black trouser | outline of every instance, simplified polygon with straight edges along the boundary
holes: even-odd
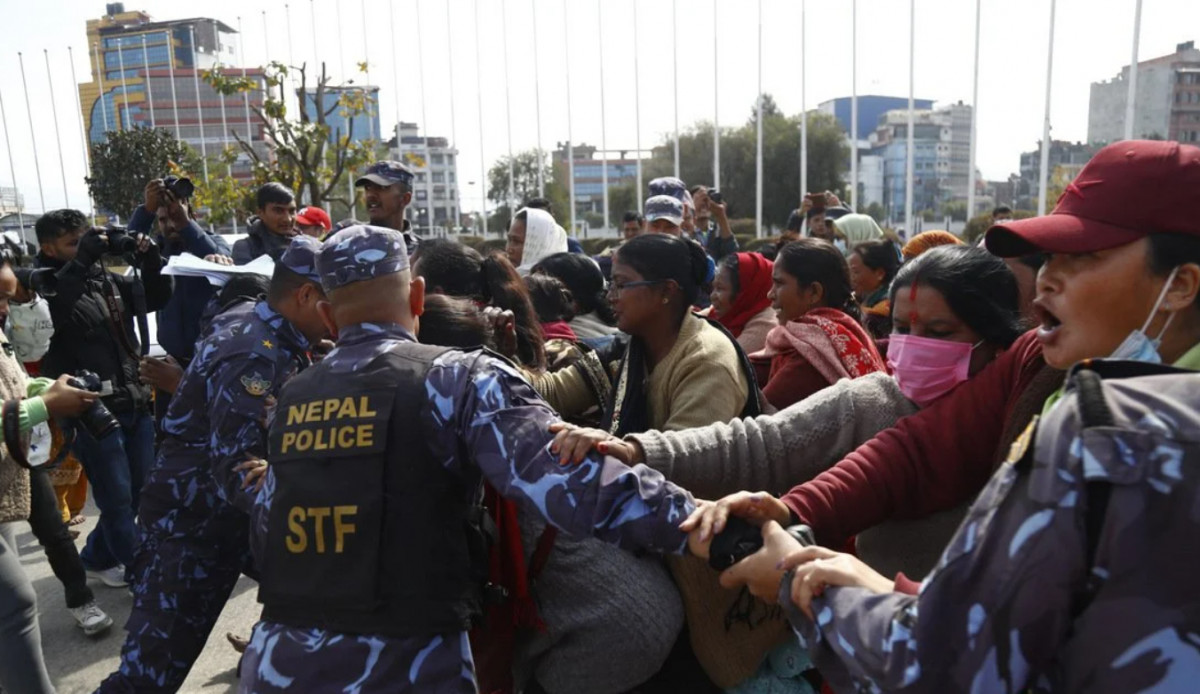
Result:
[[[63,521],[52,483],[47,472],[41,468],[30,471],[31,489],[31,510],[29,521],[33,533],[43,548],[48,561],[55,575],[64,586],[67,608],[74,608],[87,604],[95,598],[86,583],[86,574],[76,546],[67,526]]]

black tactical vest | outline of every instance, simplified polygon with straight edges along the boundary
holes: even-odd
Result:
[[[275,479],[259,597],[266,620],[302,628],[320,628],[343,633],[410,637],[466,630],[479,611],[487,569],[487,546],[480,529],[479,480],[465,480],[447,470],[426,447],[418,413],[428,399],[424,383],[430,363],[446,349],[407,343],[380,355],[356,373],[331,373],[322,362],[295,376],[280,392],[270,436],[270,461]]]

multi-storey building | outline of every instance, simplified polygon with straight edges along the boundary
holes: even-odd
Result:
[[[1193,40],[1178,45],[1175,53],[1137,63],[1136,105],[1133,129],[1133,138],[1164,139],[1192,143],[1200,142],[1200,49],[1196,49]],[[1125,66],[1119,75],[1108,81],[1092,83],[1089,103],[1088,142],[1107,144],[1124,138],[1126,108],[1131,66]]]
[[[381,140],[381,135],[378,102],[379,87],[373,86],[336,86],[328,85],[322,90],[320,109],[325,114],[325,121],[330,130],[328,140],[332,143],[348,136],[352,142],[362,142],[366,140]],[[317,90],[310,88],[303,93],[310,120],[316,122],[317,98]],[[342,103],[343,97],[350,97],[346,100],[353,102],[362,100],[365,110],[351,117],[349,109]]]
[[[969,182],[969,141],[973,108],[960,102],[937,109],[915,110],[914,117],[913,212],[919,217],[927,213],[942,216],[946,202],[966,202]],[[889,220],[903,220],[905,213],[907,178],[907,151],[908,113],[906,109],[884,112],[868,142],[870,149],[863,158],[878,157],[882,159],[882,202]],[[864,204],[876,201],[868,199]]]
[[[422,136],[416,123],[402,122],[397,125],[395,138],[391,143],[391,158],[404,162],[414,169],[416,176],[413,193],[413,202],[409,209],[415,226],[421,228],[453,226],[460,203],[458,168],[458,151],[447,138],[436,136]],[[432,223],[428,215],[432,208]],[[425,153],[428,146],[428,159]]]

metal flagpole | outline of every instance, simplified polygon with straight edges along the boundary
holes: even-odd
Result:
[[[673,61],[674,127],[673,143],[674,149],[674,175],[677,179],[681,176],[680,169],[680,160],[678,114],[678,31],[677,0],[672,0],[672,37]]]
[[[433,165],[429,143],[426,103],[426,96],[424,88],[423,50],[423,34],[421,24],[420,0],[416,0],[415,5],[419,93],[421,102],[421,126],[426,174],[425,182],[426,186],[426,205],[428,229],[432,232],[435,219],[433,177]]]
[[[310,19],[312,34],[312,44],[314,52],[314,58],[316,62],[316,66],[319,70],[321,64],[319,52],[319,43],[317,39],[317,30],[315,16],[315,0],[310,0]],[[389,2],[389,10],[393,3]]]
[[[501,0],[500,4],[503,48],[503,58],[505,89],[506,123],[508,152],[508,200],[509,214],[514,215],[516,211],[515,176],[512,142],[510,91],[509,86],[510,80],[508,52],[507,18],[506,1]]]
[[[396,51],[396,47],[398,43],[395,38],[394,2],[388,2],[389,14],[389,26],[391,35],[393,74],[395,101],[396,106],[395,117],[397,128],[400,121],[400,85],[398,63]],[[398,150],[400,146],[399,135],[397,131],[397,146]],[[449,13],[449,5],[447,2],[447,13]],[[448,45],[452,42],[448,41]]]
[[[173,119],[175,128],[175,133],[176,139],[182,141],[180,128],[178,106],[176,90],[175,77],[173,65],[175,61],[175,55],[174,38],[172,33],[168,32],[168,70],[171,89]],[[239,19],[239,33],[240,31],[240,17]]]
[[[913,236],[915,231],[913,227],[914,175],[914,132],[915,124],[914,95],[915,85],[914,81],[915,71],[915,0],[910,0],[910,61],[908,115],[908,122],[906,143],[905,231],[909,239]]]
[[[44,55],[47,71],[48,85],[50,96],[52,111],[52,115],[55,128],[57,150],[60,163],[60,170],[64,191],[64,199],[66,207],[70,207],[69,196],[67,188],[67,181],[65,169],[65,163],[62,151],[61,136],[57,114],[57,110],[48,55],[48,50],[44,48]]]
[[[447,41],[447,63],[449,75],[449,86],[451,126],[451,142],[455,152],[455,160],[457,163],[457,152],[456,117],[454,89],[453,52],[453,34],[450,7],[450,3],[445,3],[446,11]],[[452,202],[455,230],[461,230],[460,196],[458,192],[458,181],[456,176],[452,188],[447,177],[448,199]],[[457,166],[452,170],[457,171]]]
[[[972,114],[969,149],[969,164],[966,218],[968,222],[975,214],[977,130],[978,113],[979,59],[980,51],[981,0],[976,0],[975,45],[972,108]]]
[[[533,34],[534,79],[535,89],[535,113],[537,144],[537,169],[538,191],[539,197],[545,197],[544,164],[544,157],[542,145],[540,99],[539,63],[537,30],[536,9],[535,0],[531,0],[531,18]]]
[[[228,124],[226,110],[226,95],[222,92],[214,88],[217,97],[220,101],[221,120],[222,128],[220,142],[221,151],[223,154],[228,146],[229,134],[230,130]],[[215,54],[220,65],[220,45],[219,32],[217,20],[212,20],[216,47]],[[236,213],[234,213],[232,223],[233,233],[238,233],[238,227]],[[232,163],[227,163],[227,176],[232,179],[233,175],[232,170]]]
[[[14,159],[8,132],[6,113],[3,104],[2,94],[0,94],[0,122],[3,126],[4,135],[14,190],[16,194],[16,201],[18,209],[18,220],[22,241],[29,242],[23,220],[23,211],[24,213],[23,199],[17,188]]]
[[[1138,71],[1138,61],[1141,17],[1142,11],[1142,0],[1136,0],[1131,63],[1130,62],[1125,118],[1124,139],[1129,140],[1134,139],[1134,121],[1136,113],[1136,95]]]
[[[576,236],[576,204],[573,145],[571,101],[570,58],[569,26],[568,17],[568,0],[563,0],[563,17],[564,31],[562,35],[564,42],[564,63],[566,74],[566,98],[567,132],[568,136],[567,147],[568,184],[570,205],[570,233],[572,237]],[[641,194],[641,187],[639,183],[639,198]],[[639,176],[641,171],[639,157]]]
[[[713,78],[714,92],[713,151],[713,188],[720,190],[720,142],[719,109],[720,98],[719,83],[719,63],[718,54],[719,46],[718,35],[719,31],[718,10],[718,0],[713,0],[714,36],[713,50],[714,68]]]
[[[850,142],[851,140],[851,166],[850,205],[852,210],[857,212],[858,180],[858,107],[857,84],[857,0],[852,0],[852,30],[851,34],[852,58],[851,62],[852,82]]]
[[[338,48],[340,76],[343,84],[347,82],[347,76],[343,47],[343,37],[341,15],[341,11],[335,8],[337,20],[337,42]]]
[[[149,71],[150,70],[146,42],[146,36],[142,33],[141,38],[143,58],[143,65],[146,75],[145,77],[146,99],[149,109],[151,128],[156,128],[156,121],[154,113],[154,103]]]
[[[643,175],[642,154],[640,138],[640,84],[639,49],[637,5],[636,0],[633,4],[634,74],[635,121],[636,171],[636,196],[638,213],[642,211],[644,190],[643,185]]]
[[[762,84],[762,0],[758,0],[758,42],[757,51],[758,63],[756,124],[757,128],[756,163],[756,208],[755,221],[757,238],[762,238],[763,234],[762,224],[763,204],[763,109]]]
[[[800,151],[800,202],[808,191],[807,170],[808,142],[808,131],[807,127],[808,115],[806,105],[806,28],[805,22],[806,6],[806,0],[801,1],[801,12],[800,35],[801,43],[800,47],[801,99]]]
[[[1041,217],[1046,214],[1050,147],[1050,127],[1054,42],[1054,33],[1056,9],[1056,0],[1051,0],[1050,7],[1049,42],[1047,62],[1046,94],[1039,176],[1039,206],[1038,213]]]
[[[597,22],[600,64],[600,82],[599,86],[600,100],[601,135],[601,147],[602,157],[601,162],[603,214],[603,229],[607,230],[610,224],[609,207],[608,172],[608,156],[606,136],[606,122],[604,72],[604,43],[602,5],[603,0],[597,0]]]
[[[100,109],[104,126],[105,135],[109,130],[109,122],[107,118],[107,106],[105,102],[105,95],[103,77],[104,79],[104,67],[100,59],[98,44],[93,43],[93,48],[96,64],[96,71],[99,89],[99,95]]]
[[[480,162],[480,185],[482,212],[482,226],[481,235],[486,239],[488,232],[487,189],[488,184],[485,160],[484,116],[482,96],[481,47],[479,29],[479,8],[480,0],[474,0],[474,26],[476,51],[477,103],[479,132]]]
[[[118,46],[117,53],[121,80],[124,109],[115,112],[122,129],[126,129],[127,125],[132,125],[132,121],[128,124],[125,123],[125,117],[129,115],[129,94],[125,74],[125,69],[123,61],[123,57],[124,47]]]
[[[370,68],[371,64],[369,53],[367,27],[367,23],[366,0],[362,0],[361,4],[363,37],[364,64],[366,68],[365,72],[366,88],[371,86]],[[367,107],[368,131],[368,137],[378,140],[380,134],[375,132],[374,121],[376,120],[372,116],[370,102],[371,97],[369,89],[364,89],[364,103]],[[378,113],[378,103],[376,103],[375,112]]]
[[[77,81],[72,48],[68,46],[69,63],[71,68],[72,80],[72,85],[75,85],[74,92],[76,97],[83,153],[85,168],[85,173],[90,173],[90,157],[85,124],[82,110]],[[95,226],[95,206],[89,189],[88,194],[90,214]]]
[[[285,14],[285,21],[287,29],[288,49],[288,62],[290,67],[295,65],[294,54],[294,49],[292,33],[292,26],[290,18],[290,5],[287,3],[284,4]]]
[[[23,64],[23,57],[20,51],[18,55],[28,117],[31,135],[31,143],[33,148],[35,172],[37,177],[39,197],[41,204],[41,212],[45,213],[46,209],[44,200],[44,196],[40,171],[40,167],[37,150],[34,123],[32,117],[26,79]]]
[[[248,91],[243,91],[244,111],[247,131],[246,135],[248,143],[252,144],[253,137],[252,133],[251,114]],[[241,18],[239,15],[238,20],[239,48],[239,60],[242,64],[242,78],[245,80],[247,73],[244,51],[244,35],[242,31],[242,25]]]
[[[199,82],[198,51],[196,47],[194,25],[189,25],[189,34],[191,43],[193,75],[196,103],[197,120],[199,129],[204,180],[206,187],[209,183],[209,178],[207,156],[207,148],[204,127],[203,110],[201,100]]]

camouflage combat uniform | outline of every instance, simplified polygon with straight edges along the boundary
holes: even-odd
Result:
[[[790,603],[790,573],[779,593],[802,643],[808,644],[820,671],[840,691],[977,692],[1196,692],[1200,675],[1200,501],[1200,375],[1183,374],[1104,381],[1104,400],[1113,416],[1112,426],[1084,427],[1077,386],[1014,445],[1010,458],[981,493],[917,596],[868,594],[861,588],[833,588],[814,601],[815,626]],[[1089,518],[1089,501],[1104,514]]]

